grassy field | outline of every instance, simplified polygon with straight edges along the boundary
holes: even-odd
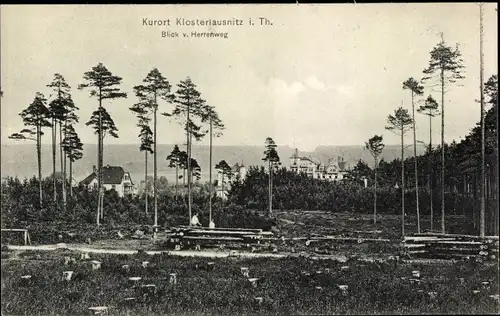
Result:
[[[163,255],[149,256],[145,254],[130,255],[92,255],[91,260],[98,260],[102,262],[100,269],[93,271],[89,260],[80,260],[80,254],[58,249],[54,252],[31,252],[3,254],[2,264],[2,315],[86,315],[90,306],[107,306],[111,315],[244,315],[391,314],[493,314],[499,312],[498,303],[489,296],[498,293],[498,266],[468,262],[428,265],[391,261],[371,263],[353,260],[344,263],[328,260],[314,260],[303,258],[269,259],[248,259],[228,258],[224,259],[186,258]],[[241,272],[240,267],[249,267],[249,278],[258,278],[255,287]],[[72,281],[64,281],[61,274],[68,270],[74,271]],[[411,281],[414,269],[420,271],[420,281]],[[64,265],[65,256],[77,258],[76,262]],[[143,278],[134,286],[128,278],[135,276]],[[170,273],[176,273],[177,284],[170,283]],[[154,283],[156,292],[140,286]],[[22,279],[22,275],[32,275],[30,280]],[[348,285],[344,295],[340,285]],[[123,270],[122,265],[129,265],[130,271]],[[149,261],[147,268],[141,265],[144,261]],[[125,299],[135,297],[135,303]],[[256,297],[262,298],[262,303],[258,303]]]
[[[373,223],[373,214],[341,213],[333,213],[318,211],[286,210],[288,211],[276,211],[275,214],[278,219],[281,232],[285,236],[294,237],[311,235],[309,234],[355,236],[359,235],[361,231],[379,231],[370,237],[380,237],[394,239],[400,238],[401,234],[401,215],[378,215],[376,224]],[[462,234],[467,232],[471,223],[470,219],[460,216],[446,216],[446,222],[447,232],[451,233]],[[416,217],[410,214],[405,217],[405,234],[417,232],[417,224]],[[430,218],[427,216],[422,216],[421,221],[421,227],[422,231],[430,231]],[[438,216],[434,220],[434,229],[440,229],[440,222]]]

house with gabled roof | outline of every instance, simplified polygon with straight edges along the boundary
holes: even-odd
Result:
[[[308,176],[312,178],[317,179],[328,181],[339,181],[344,179],[347,173],[346,167],[346,163],[342,157],[338,157],[336,163],[333,159],[329,159],[328,164],[323,164],[315,159],[311,157],[307,157],[299,156],[298,149],[295,149],[294,152],[290,158],[290,170],[299,173],[304,173]]]
[[[131,195],[135,194],[135,189],[129,172],[124,170],[121,166],[113,166],[107,165],[102,168],[102,182],[104,190],[115,190],[121,198],[126,195]],[[89,188],[97,188],[97,171],[94,165],[93,172],[89,175],[79,183]]]

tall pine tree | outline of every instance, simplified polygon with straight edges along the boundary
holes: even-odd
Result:
[[[172,113],[174,117],[178,118],[181,123],[184,127],[186,134],[187,154],[188,200],[188,205],[189,225],[191,225],[192,207],[192,191],[191,187],[192,181],[192,171],[191,163],[192,151],[191,149],[193,136],[197,140],[201,139],[205,134],[205,132],[201,130],[201,121],[206,115],[205,101],[201,98],[201,94],[197,91],[197,87],[188,76],[186,80],[182,81],[178,84],[178,88],[175,94],[174,103],[175,107]]]
[[[52,126],[50,120],[51,115],[46,103],[46,99],[42,93],[37,92],[33,102],[19,114],[22,117],[24,125],[28,128],[22,130],[18,133],[14,133],[8,137],[15,140],[32,140],[36,141],[37,160],[38,168],[39,198],[40,211],[43,207],[42,171],[41,160],[41,138],[44,134],[42,130],[43,128]]]
[[[421,80],[431,85],[431,87],[438,86],[441,94],[441,180],[441,229],[442,233],[445,233],[445,152],[445,142],[444,138],[445,130],[445,120],[444,97],[447,87],[455,83],[459,80],[465,78],[462,74],[463,65],[463,61],[461,58],[461,53],[457,45],[455,49],[447,46],[442,35],[441,40],[431,51],[429,65],[423,72],[426,76]]]
[[[173,97],[170,93],[171,88],[170,84],[157,68],[155,68],[149,72],[143,81],[143,85],[138,85],[134,87],[134,91],[139,100],[138,106],[141,106],[147,113],[152,112],[153,118],[153,162],[154,174],[153,178],[154,210],[154,223],[155,229],[158,225],[158,194],[157,189],[158,185],[157,176],[157,122],[158,102],[161,100],[169,102],[172,102]]]
[[[104,113],[103,108],[103,101],[107,100],[111,100],[128,97],[126,93],[120,91],[121,77],[113,75],[101,62],[97,66],[93,67],[91,71],[85,72],[83,78],[86,82],[77,86],[81,90],[87,88],[90,90],[90,96],[96,98],[98,102],[98,108],[96,112],[98,116],[96,124],[97,125],[98,143],[98,170],[97,174],[98,182],[98,199],[96,219],[98,227],[101,224],[99,218],[103,216],[102,203],[103,194],[102,189],[102,176],[103,154],[103,128],[101,128],[102,120],[101,114]],[[110,130],[107,131],[111,134]]]

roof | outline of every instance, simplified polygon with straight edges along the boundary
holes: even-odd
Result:
[[[238,172],[242,169],[240,168],[244,168],[244,166],[242,163],[241,165],[237,163],[231,168],[232,173],[233,172]]]
[[[103,184],[121,184],[125,172],[123,168],[119,166],[111,166],[107,165],[109,166],[104,166],[102,169],[102,178]],[[83,180],[79,183],[86,185],[90,184],[96,177],[96,174],[97,173],[93,172]]]

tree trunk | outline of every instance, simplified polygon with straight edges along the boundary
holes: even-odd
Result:
[[[429,184],[430,206],[430,230],[433,231],[433,218],[434,220],[433,213],[433,174],[432,170],[433,165],[432,156],[432,116],[431,110],[429,110],[429,180]]]
[[[63,163],[63,168],[62,172],[63,180],[63,211],[66,212],[67,202],[67,173],[66,166],[67,168],[66,153],[64,149],[63,149],[62,153]],[[65,120],[64,126],[64,130],[62,134],[61,145],[63,141],[66,137],[67,122]]]
[[[154,159],[153,164],[154,162],[154,217],[155,215],[154,222],[154,226],[158,226],[158,217],[157,208],[158,204],[157,183],[157,101],[156,92],[155,90],[154,99],[154,107],[155,105],[154,112],[154,141],[153,139],[154,145],[154,152],[153,150]]]
[[[145,202],[145,213],[148,214],[148,184],[147,179],[148,167],[147,150],[145,150],[145,184],[144,188]]]
[[[412,90],[412,102],[413,124],[413,144],[414,154],[415,182],[416,202],[417,224],[417,233],[420,233],[420,219],[419,198],[418,176],[418,165],[416,147],[416,129],[415,114],[414,97],[414,93]]]
[[[377,169],[378,164],[377,157],[375,157],[375,169],[374,190],[374,216],[373,220],[375,225],[377,221],[377,173],[378,173]]]
[[[481,114],[480,118],[481,130],[481,169],[480,204],[480,236],[483,237],[485,236],[485,203],[486,205],[485,196],[485,133],[484,106],[484,81],[483,42],[483,5],[481,2],[480,7],[480,106]]]
[[[102,109],[102,103],[101,88],[99,88],[99,94],[98,123],[99,121],[98,128],[98,138],[97,169],[97,175],[96,173],[98,184],[98,189],[97,187],[98,194],[97,213],[96,218],[97,226],[101,225],[100,224],[101,202],[101,171],[102,173],[101,166],[101,145],[102,137],[101,139],[102,131],[102,117],[101,113]]]
[[[57,133],[56,131],[57,127],[55,118],[56,117],[52,118],[52,154],[53,184],[53,197],[54,209],[55,209],[57,202],[56,175],[56,144],[57,138],[56,140]]]
[[[269,157],[269,216],[272,216],[272,174],[271,161]]]
[[[221,190],[222,190],[221,193],[222,191],[221,197],[222,201],[221,205],[223,208],[224,203],[225,193],[224,189],[225,175],[225,171],[223,168],[222,173]]]
[[[176,175],[175,192],[175,198],[177,202],[178,199],[178,168],[179,170],[178,162],[176,162]]]
[[[186,121],[187,126],[186,130],[187,138],[187,152],[188,156],[187,167],[187,174],[188,180],[187,178],[188,186],[188,208],[189,224],[191,227],[191,216],[192,218],[191,209],[191,156],[190,135],[191,131],[190,116],[190,108],[189,99],[188,97],[187,114],[187,123]]]
[[[63,127],[62,122],[59,122],[59,136],[60,144],[59,142],[60,154],[61,173],[62,181],[62,186],[63,206],[63,210],[65,210],[66,200],[66,188],[65,173],[65,169],[64,164],[65,160],[63,146],[62,141],[63,143]]]
[[[103,142],[104,144],[104,138],[105,136],[104,131],[101,131],[101,135],[100,152],[100,169],[101,189],[101,210],[100,215],[102,220],[104,216],[104,207],[103,203],[104,197],[104,193],[105,189],[103,185],[103,173],[102,171],[104,167],[103,159],[104,151]]]
[[[402,164],[401,169],[401,173],[402,179],[401,184],[402,204],[402,213],[401,217],[402,223],[402,237],[406,236],[405,235],[405,186],[404,165],[404,127],[402,127],[401,130],[401,160]]]
[[[445,116],[444,105],[444,70],[442,67],[440,76],[441,82],[441,96],[442,100],[441,117],[441,171],[441,231],[444,235],[445,231],[445,159],[444,136],[444,120]]]
[[[430,199],[430,230],[432,233],[433,229],[433,205],[432,200],[433,196],[432,193],[431,174],[428,174],[427,178],[429,197],[430,195],[429,201]]]
[[[212,183],[212,136],[213,138],[212,129],[212,117],[210,117],[210,137],[209,152],[210,150],[209,157],[209,223],[213,222],[212,221],[212,196],[213,192]]]
[[[72,173],[73,175],[72,170],[72,160],[70,157],[69,162],[69,169],[70,183],[70,187],[69,185],[70,191],[70,197],[74,196],[73,195],[73,184],[72,179],[73,181]]]
[[[186,169],[183,168],[183,189],[182,191],[184,204],[188,204],[186,202]]]
[[[41,154],[41,127],[39,122],[37,122],[37,145],[36,143],[37,149],[37,154],[38,170],[39,190],[39,196],[40,212],[41,212],[43,204],[43,198],[42,179],[42,175]]]

